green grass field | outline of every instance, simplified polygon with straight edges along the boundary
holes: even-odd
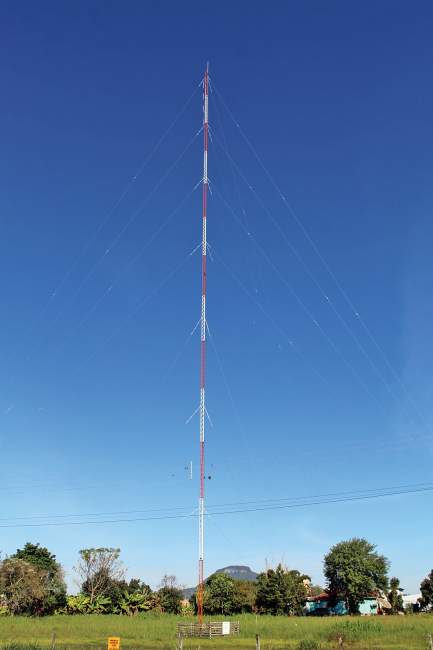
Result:
[[[296,649],[301,640],[316,640],[323,649],[338,648],[337,638],[341,635],[348,650],[397,650],[428,650],[427,634],[433,634],[433,615],[423,615],[402,617],[354,618],[347,617],[322,619],[314,618],[256,617],[251,614],[235,618],[240,622],[240,637],[227,639],[201,640],[185,639],[184,650],[214,650],[218,648],[255,649],[255,633],[260,634],[262,650]],[[132,618],[115,616],[57,616],[38,619],[19,617],[0,617],[0,646],[12,644],[37,644],[42,647],[50,647],[53,631],[56,635],[56,650],[86,648],[99,648],[105,650],[108,636],[121,636],[121,649],[172,650],[176,649],[176,627],[178,620],[186,623],[187,619],[168,615],[158,616],[150,614]]]

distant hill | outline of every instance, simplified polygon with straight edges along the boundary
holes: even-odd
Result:
[[[218,574],[223,573],[228,575],[235,580],[254,581],[258,578],[258,573],[252,571],[250,567],[243,565],[231,565],[221,568],[213,573]],[[183,589],[184,598],[188,599],[195,593],[196,589],[195,587],[192,587]]]
[[[228,575],[236,580],[255,581],[259,574],[251,570],[251,568],[247,566],[241,565],[231,565],[218,570],[214,573],[223,573]]]

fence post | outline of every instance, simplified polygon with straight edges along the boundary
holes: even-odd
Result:
[[[429,645],[429,650],[433,650],[433,638],[431,633],[430,632],[427,636],[428,641]]]
[[[256,650],[260,650],[260,638],[259,634],[256,634],[255,637],[255,646]]]
[[[55,630],[52,631],[51,644],[51,650],[55,650],[56,640],[56,634]]]

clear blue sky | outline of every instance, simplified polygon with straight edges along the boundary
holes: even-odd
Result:
[[[202,153],[200,80],[207,59],[211,66],[210,120],[214,136],[208,163],[213,192],[209,206],[208,237],[214,253],[208,272],[208,322],[215,346],[208,349],[208,468],[208,504],[311,495],[430,481],[432,462],[432,309],[433,4],[399,2],[357,3],[340,2],[206,3],[4,2],[1,8],[0,210],[1,358],[0,432],[2,525],[55,521],[13,518],[197,506],[197,473],[190,482],[184,468],[191,458],[198,467],[198,421],[185,422],[198,405],[198,336],[189,336],[200,315],[200,255],[188,255],[200,241],[201,189],[189,194],[201,177]],[[331,544],[352,536],[367,536],[389,558],[404,587],[413,592],[432,565],[432,492],[360,502],[215,517],[207,521],[207,573],[229,563],[246,563],[256,570],[281,560],[320,581],[322,557]],[[130,574],[156,585],[164,572],[175,573],[183,584],[195,584],[197,559],[196,520],[192,518],[79,526],[2,528],[0,548],[8,554],[29,540],[47,544],[70,573],[80,547],[118,545]],[[259,165],[220,100],[222,96],[378,344],[368,334]],[[195,96],[119,204],[126,187],[195,88]],[[265,207],[265,211],[224,153],[224,146]],[[191,145],[174,168],[173,164],[192,139]]]

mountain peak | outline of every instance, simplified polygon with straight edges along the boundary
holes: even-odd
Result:
[[[245,565],[230,565],[217,570],[216,569],[215,573],[223,573],[228,575],[236,580],[255,581],[258,575],[256,572],[252,571],[250,567]]]
[[[246,565],[230,565],[217,570],[211,575],[224,573],[225,574],[236,580],[250,581],[253,582],[257,579],[258,573],[252,571],[250,567]],[[195,587],[192,587],[183,589],[184,598],[188,599],[195,593],[196,589]]]

